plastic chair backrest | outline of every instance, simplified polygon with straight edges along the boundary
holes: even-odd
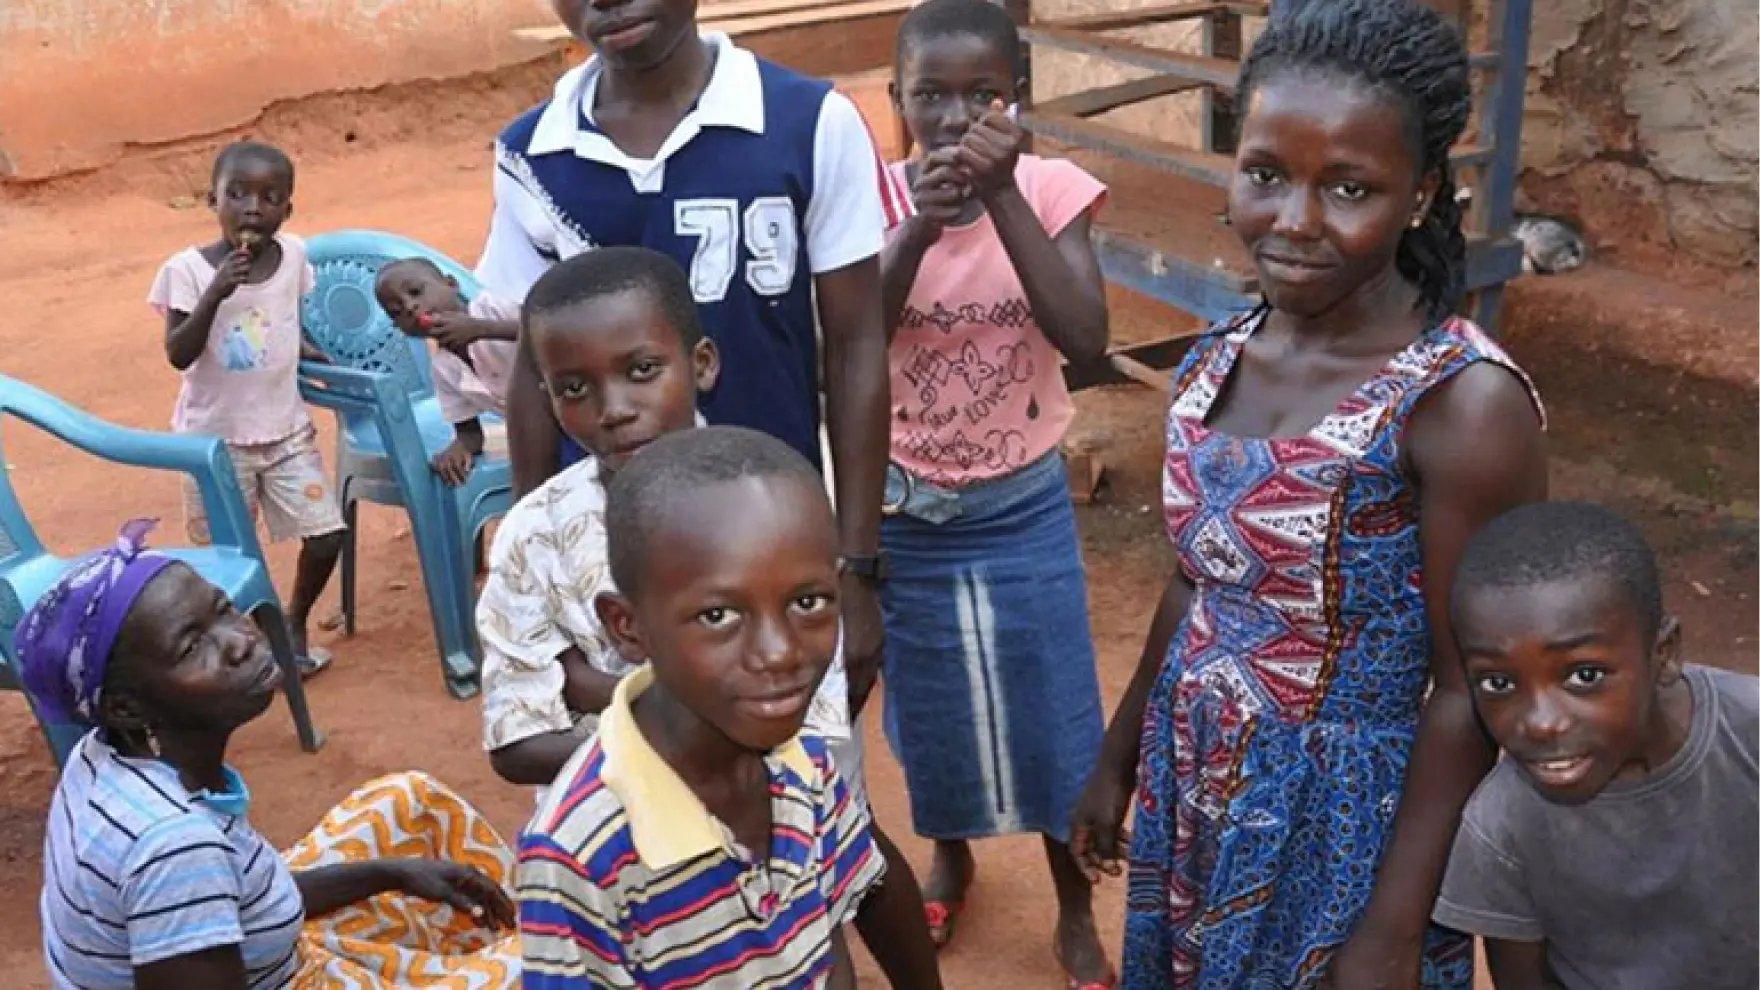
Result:
[[[259,545],[224,444],[219,438],[149,432],[110,424],[24,382],[0,374],[0,419],[14,417],[90,454],[114,462],[136,466],[181,471],[197,479],[215,547],[234,547],[244,554],[260,559]],[[58,576],[65,563],[48,552],[27,517],[0,457],[0,529],[7,547],[0,551],[0,653],[11,655],[11,635],[24,613]],[[12,686],[5,677],[0,677],[0,686]]]
[[[10,480],[10,472],[5,464],[3,443],[0,443],[0,573],[24,560],[42,554],[44,547],[25,514]]]
[[[374,286],[380,267],[391,261],[414,257],[428,258],[444,273],[456,279],[467,302],[480,291],[472,274],[452,259],[416,241],[386,232],[363,230],[342,230],[314,236],[308,242],[309,257],[316,275],[316,287],[301,300],[302,323],[308,335],[338,366],[390,375],[414,399],[435,394],[427,342],[401,334],[375,299]]]

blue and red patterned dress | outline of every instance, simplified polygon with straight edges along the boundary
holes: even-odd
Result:
[[[1162,491],[1167,529],[1195,593],[1146,706],[1128,892],[1123,984],[1128,989],[1285,990],[1315,986],[1366,906],[1395,814],[1429,676],[1430,638],[1422,585],[1417,492],[1400,456],[1405,426],[1422,395],[1474,363],[1491,360],[1527,380],[1504,353],[1472,324],[1454,318],[1426,330],[1304,436],[1272,439],[1237,438],[1208,430],[1205,422],[1247,339],[1264,321],[1260,310],[1198,340],[1175,377]],[[1471,942],[1463,935],[1432,928],[1424,959],[1424,987],[1468,989],[1472,978]]]

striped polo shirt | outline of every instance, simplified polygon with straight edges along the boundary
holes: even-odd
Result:
[[[769,856],[757,863],[645,740],[632,717],[629,702],[652,683],[652,669],[643,666],[621,681],[595,735],[566,765],[521,840],[518,886],[526,990],[588,986],[614,988],[803,988],[824,986],[832,966],[831,937],[885,870],[872,842],[867,811],[845,790],[819,737],[804,734],[768,755],[772,823]]]
[[[133,967],[226,945],[239,945],[251,989],[285,987],[297,968],[296,943],[304,918],[301,896],[279,855],[242,817],[222,814],[193,798],[174,768],[157,760],[122,757],[95,731],[86,735],[71,753],[52,801],[45,842],[44,881],[40,904],[46,963],[53,985],[60,990],[127,990],[134,986]]]

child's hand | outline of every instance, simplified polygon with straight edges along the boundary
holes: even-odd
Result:
[[[441,347],[454,351],[463,351],[471,344],[485,337],[483,323],[463,312],[425,313],[422,325],[429,335]]]
[[[300,360],[323,364],[328,364],[332,363],[329,356],[308,338],[302,335],[300,343]]]
[[[982,117],[970,127],[957,147],[957,160],[961,172],[971,187],[973,193],[984,200],[1014,186],[1014,175],[1024,134],[1017,122],[1011,118],[1002,102],[997,99]]]
[[[253,259],[250,249],[241,246],[230,252],[216,269],[216,276],[207,291],[211,294],[216,302],[226,299],[241,285],[245,283],[248,278]]]
[[[937,239],[944,228],[957,220],[969,196],[969,188],[957,169],[955,162],[957,149],[947,148],[932,152],[925,158],[912,188],[912,197],[916,212],[914,218],[920,231],[932,242]]]
[[[1127,859],[1130,842],[1129,832],[1124,823],[1133,794],[1132,788],[1117,775],[1101,765],[1092,772],[1071,814],[1070,851],[1085,872],[1091,884],[1098,884],[1103,876],[1117,877],[1123,872],[1121,864]]]
[[[474,456],[460,443],[455,441],[431,460],[432,469],[437,473],[445,484],[451,487],[457,487],[465,483],[474,465]]]

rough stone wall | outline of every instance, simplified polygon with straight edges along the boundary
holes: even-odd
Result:
[[[1753,266],[1756,258],[1756,84],[1757,10],[1754,0],[1535,0],[1523,146],[1523,206],[1580,221],[1594,245],[1639,264],[1663,263],[1683,256],[1718,267]]]

